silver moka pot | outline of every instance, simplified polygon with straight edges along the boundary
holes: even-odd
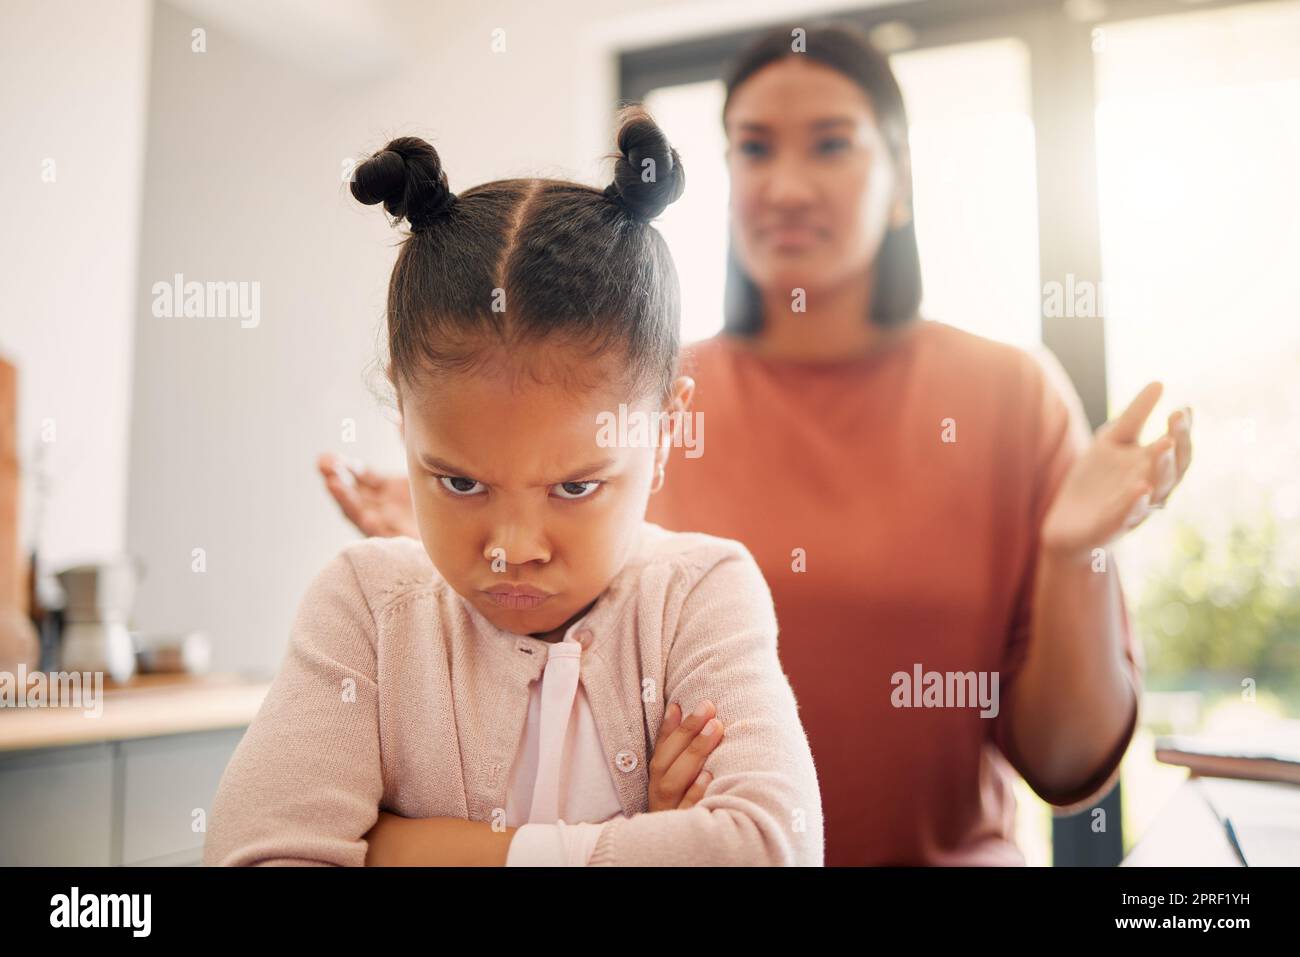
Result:
[[[60,668],[65,671],[105,672],[115,682],[125,682],[134,675],[136,669],[135,648],[128,626],[137,584],[142,570],[139,562],[128,555],[106,561],[76,566],[62,570],[56,575],[65,593],[64,623]]]

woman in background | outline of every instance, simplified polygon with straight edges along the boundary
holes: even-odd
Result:
[[[725,332],[688,350],[686,371],[696,379],[694,408],[708,428],[704,449],[673,449],[672,479],[650,500],[649,521],[742,541],[755,556],[776,600],[782,664],[793,686],[822,787],[827,864],[1023,864],[1014,842],[1013,768],[1046,802],[1080,810],[1110,789],[1136,725],[1142,671],[1109,545],[1163,504],[1191,461],[1190,409],[1170,415],[1167,435],[1144,447],[1137,436],[1161,394],[1155,382],[1090,440],[1079,399],[1056,363],[918,316],[922,287],[913,225],[907,123],[900,91],[886,59],[853,29],[829,26],[801,31],[775,29],[746,48],[728,71],[723,118],[728,140],[732,235]],[[406,480],[361,470],[344,482],[333,456],[322,456],[321,471],[346,515],[367,535],[416,534]]]

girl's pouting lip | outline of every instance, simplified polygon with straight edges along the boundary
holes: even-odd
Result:
[[[503,583],[482,591],[490,601],[501,607],[514,610],[529,610],[537,608],[554,595],[528,585]]]

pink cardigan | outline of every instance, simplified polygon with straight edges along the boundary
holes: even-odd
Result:
[[[418,540],[368,539],[345,548],[313,580],[296,614],[285,663],[226,769],[210,816],[204,863],[363,865],[366,834],[382,809],[408,817],[451,817],[504,824],[510,776],[523,740],[531,685],[544,673],[551,644],[499,630],[459,597],[437,574]],[[647,522],[633,555],[573,634],[584,643],[580,672],[623,812],[602,826],[589,860],[592,865],[822,865],[822,812],[817,778],[793,694],[777,658],[777,626],[770,594],[752,557],[740,543],[695,533],[671,533]],[[726,734],[706,764],[714,776],[702,801],[689,809],[647,813],[648,761],[668,702],[679,701],[686,713],[705,697],[714,701]]]

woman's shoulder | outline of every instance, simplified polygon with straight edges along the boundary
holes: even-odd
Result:
[[[1004,443],[1036,445],[1043,448],[1056,448],[1064,436],[1075,450],[1086,447],[1091,430],[1080,395],[1058,358],[1043,344],[1024,347],[994,340],[929,319],[932,356],[926,366],[927,379],[946,391],[946,399],[957,399],[960,407],[977,414],[982,411],[1003,425],[1000,433]]]
[[[1024,367],[1026,363],[1035,361],[1035,352],[1014,344],[990,338],[936,319],[918,319],[918,339],[935,358],[951,361],[964,367],[983,369],[995,376]]]
[[[889,330],[883,342],[889,347],[878,351],[899,355],[919,353],[929,361],[958,368],[968,374],[973,370],[982,370],[990,379],[1004,381],[1006,373],[1026,370],[1038,361],[1041,347],[1031,350],[980,335],[939,320],[918,317],[910,323]],[[726,364],[751,355],[734,337],[724,331],[714,336],[683,346],[682,370],[689,375],[702,374],[706,377]]]
[[[1002,395],[1013,401],[1035,403],[1045,401],[1073,406],[1078,402],[1077,393],[1056,356],[1042,343],[1026,347],[988,338],[937,320],[924,319],[920,331],[933,373],[943,376],[938,380],[962,384],[990,395]]]
[[[714,378],[712,370],[734,353],[734,347],[727,333],[720,332],[710,337],[685,344],[682,348],[681,367],[683,374],[695,377]]]

